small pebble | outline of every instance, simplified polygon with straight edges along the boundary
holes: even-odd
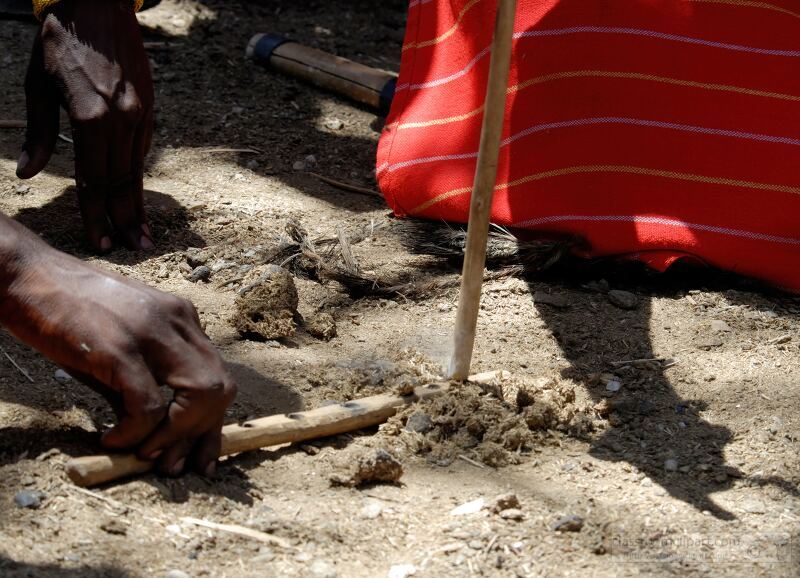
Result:
[[[337,572],[334,566],[327,562],[322,560],[315,560],[311,565],[309,569],[309,574],[310,578],[337,578]]]
[[[675,459],[667,459],[664,463],[664,467],[665,471],[671,472],[675,472],[678,471],[678,461]]]
[[[610,290],[609,283],[604,279],[597,281],[592,281],[583,286],[587,289],[601,293],[606,293]]]
[[[606,390],[613,393],[620,391],[621,387],[621,382],[618,380],[610,380],[606,385]]]
[[[211,276],[211,271],[209,267],[204,265],[201,265],[193,270],[189,275],[188,280],[194,283],[201,281],[207,281]]]
[[[505,510],[513,509],[517,509],[521,506],[517,496],[512,493],[499,495],[493,499],[489,506],[490,510],[495,513],[499,513]]]
[[[45,498],[45,493],[38,491],[23,490],[14,495],[14,501],[17,506],[21,508],[34,509],[38,509],[41,505],[42,500]]]
[[[376,519],[380,516],[383,511],[383,504],[378,500],[373,499],[369,499],[365,501],[363,508],[359,511],[359,517],[363,519]]]
[[[407,431],[425,434],[433,428],[433,423],[430,417],[423,412],[417,411],[410,416],[407,421],[405,427],[406,432]]]
[[[553,524],[552,528],[554,531],[565,532],[578,532],[582,530],[585,521],[580,516],[574,515],[569,515],[561,518]]]
[[[567,308],[571,305],[568,300],[564,295],[541,292],[536,292],[533,299],[535,304],[542,304],[561,309]]]
[[[416,574],[417,572],[417,567],[412,564],[402,564],[398,565],[392,565],[388,573],[388,578],[407,578]]]
[[[707,351],[714,348],[721,347],[724,343],[723,339],[716,337],[712,337],[700,340],[696,345],[698,349]]]
[[[168,571],[164,578],[191,578],[188,576],[190,575],[185,572],[180,570],[175,569]]]
[[[246,167],[250,170],[254,171],[260,166],[258,161],[254,159],[252,159],[247,162]]]
[[[305,162],[301,160],[294,162],[292,169],[296,171],[305,171],[307,167],[306,166]]]
[[[610,302],[614,305],[622,309],[630,310],[637,309],[639,301],[637,296],[631,292],[619,290],[610,290],[607,295]]]
[[[508,520],[520,521],[524,518],[524,514],[521,509],[513,508],[502,510],[499,514],[501,518]]]
[[[330,118],[325,121],[325,125],[327,129],[334,130],[341,130],[344,126],[344,122],[337,118]]]
[[[18,185],[15,189],[16,194],[23,195],[27,193],[32,189],[29,185],[20,184],[22,185]]]
[[[127,535],[127,526],[122,522],[119,519],[113,518],[103,522],[99,527],[104,531],[110,534],[123,536]]]
[[[66,383],[72,380],[72,376],[62,369],[59,369],[55,371],[54,377],[58,382],[62,383]]]
[[[483,498],[479,498],[468,502],[454,508],[450,511],[450,516],[462,516],[476,513],[485,507],[485,501]]]

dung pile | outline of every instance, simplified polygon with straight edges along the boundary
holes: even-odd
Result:
[[[552,430],[581,435],[591,431],[594,412],[590,406],[576,403],[574,386],[568,382],[549,380],[526,381],[511,379],[495,387],[471,384],[455,385],[445,394],[404,410],[387,422],[380,430],[384,435],[397,436],[410,452],[426,455],[433,463],[446,464],[463,455],[494,467],[499,467],[520,462],[520,453],[532,450]],[[424,421],[427,427],[419,428],[416,424]],[[422,414],[430,420],[421,419]]]
[[[249,276],[248,283],[241,288],[235,304],[236,310],[232,320],[233,324],[243,337],[268,340],[290,338],[295,334],[296,328],[295,319],[299,302],[298,294],[292,275],[283,268],[273,265],[254,268]]]

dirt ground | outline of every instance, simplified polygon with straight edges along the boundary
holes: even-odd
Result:
[[[722,275],[685,273],[661,277],[606,263],[487,283],[479,324],[475,371],[506,370],[514,377],[494,387],[471,387],[405,412],[380,428],[294,447],[265,450],[226,459],[214,481],[191,475],[175,480],[146,476],[86,493],[73,488],[62,470],[67,458],[98,452],[98,434],[113,418],[100,397],[58,375],[56,367],[3,333],[0,342],[0,576],[222,576],[372,577],[377,576],[796,576],[800,574],[800,363],[800,300]],[[72,181],[72,151],[63,141],[46,172],[22,187],[13,174],[23,131],[0,129],[0,207],[60,249],[192,300],[241,387],[228,421],[309,408],[435,379],[447,357],[458,290],[442,289],[423,299],[354,297],[340,284],[296,276],[300,314],[305,320],[282,340],[244,340],[232,324],[237,294],[295,219],[314,237],[334,237],[390,222],[382,199],[345,192],[318,181],[310,172],[371,188],[380,120],[375,113],[245,62],[242,51],[253,33],[277,32],[373,66],[397,70],[407,3],[206,0],[167,0],[141,17],[155,71],[158,127],[144,184],[158,250],[151,254],[116,253],[94,258],[84,245]],[[456,268],[408,252],[389,223],[352,247],[361,270],[385,279],[397,274],[454,279]],[[35,25],[0,20],[0,119],[24,118],[23,76]],[[401,483],[354,488],[331,485],[330,478],[365,452],[385,449],[404,464]],[[275,537],[271,544],[192,525],[185,518],[250,527]],[[318,313],[331,314],[338,334],[328,341],[312,336],[321,322]],[[520,505],[500,515],[489,508],[496,495],[515,493]],[[13,499],[21,491],[44,493],[39,509],[19,508]],[[633,292],[637,301],[624,305],[609,289]],[[211,277],[194,283],[190,272],[205,264]],[[256,153],[220,152],[214,149],[252,147]]]

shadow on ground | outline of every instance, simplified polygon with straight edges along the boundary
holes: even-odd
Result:
[[[601,460],[629,462],[674,497],[722,519],[731,520],[734,515],[715,504],[709,495],[731,488],[734,478],[744,477],[741,471],[725,463],[725,448],[733,439],[733,433],[726,427],[710,423],[701,416],[706,407],[703,401],[683,398],[677,394],[661,361],[619,364],[625,360],[652,360],[656,358],[650,338],[651,298],[656,296],[678,298],[693,288],[723,291],[729,301],[759,310],[777,310],[778,315],[797,321],[797,315],[788,312],[778,304],[791,298],[736,276],[708,269],[679,265],[666,274],[655,274],[638,265],[611,262],[581,263],[569,261],[545,275],[531,275],[530,290],[559,293],[564,290],[592,293],[586,284],[603,279],[614,279],[614,289],[626,289],[639,295],[639,306],[627,311],[610,304],[603,294],[589,304],[560,309],[541,304],[536,307],[571,365],[562,376],[585,386],[595,402],[606,400],[611,404],[612,427],[592,442],[590,453]],[[751,481],[763,485],[774,485],[794,496],[800,495],[794,483],[779,477]],[[618,395],[611,396],[599,374],[615,374],[625,386]],[[679,468],[705,463],[706,475],[687,475]],[[667,460],[676,460],[678,471],[668,471]],[[750,292],[759,287],[763,293]]]

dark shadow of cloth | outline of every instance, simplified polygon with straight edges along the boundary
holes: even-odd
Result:
[[[718,289],[758,288],[758,283],[714,270],[680,266],[666,274],[657,274],[637,264],[622,264],[611,261],[585,262],[570,259],[545,275],[532,274],[528,278],[531,292],[585,292],[587,299],[575,300],[567,310],[537,303],[539,313],[556,340],[570,365],[562,373],[563,377],[584,385],[594,401],[609,403],[611,427],[591,442],[590,454],[600,459],[631,464],[674,497],[721,519],[730,520],[736,516],[712,502],[710,495],[731,488],[735,479],[743,477],[743,473],[725,462],[725,448],[733,439],[733,432],[727,427],[711,423],[700,415],[708,407],[705,401],[681,398],[672,385],[663,364],[658,362],[618,364],[627,360],[651,360],[657,358],[651,340],[651,299],[656,296],[677,298],[691,288]],[[628,290],[639,295],[639,304],[634,310],[624,310],[610,303],[605,294],[586,289],[588,282],[614,278],[614,289]],[[748,291],[728,291],[726,296],[738,296],[740,303],[762,308],[770,308],[769,300]],[[773,485],[794,496],[800,496],[798,488],[788,480],[776,476],[771,479],[751,479],[754,484]],[[623,386],[620,392],[612,395],[600,374],[615,375]],[[676,460],[678,472],[666,467],[667,460]],[[787,297],[763,287],[779,299]],[[704,471],[697,471],[698,464],[704,464]]]
[[[133,575],[122,569],[107,565],[90,566],[82,565],[76,565],[71,568],[53,564],[30,564],[16,561],[0,554],[0,574],[5,578],[127,578]]]

